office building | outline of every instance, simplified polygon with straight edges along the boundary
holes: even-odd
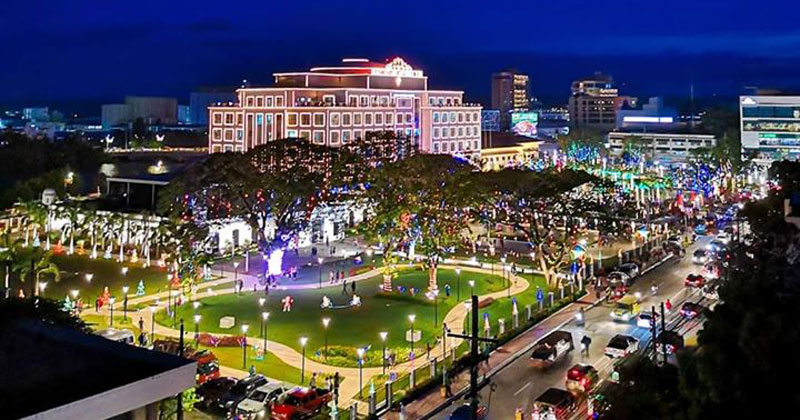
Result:
[[[503,130],[509,129],[511,122],[511,113],[518,111],[526,111],[530,106],[530,79],[528,75],[519,73],[512,71],[506,71],[492,74],[491,101],[491,105],[493,109],[499,110],[500,114],[500,123]]]
[[[106,104],[101,107],[101,117],[103,128],[107,129],[117,126],[124,125],[140,118],[146,125],[175,125],[178,121],[178,106],[176,98],[160,97],[149,97],[125,96],[125,104]]]
[[[190,114],[189,118],[190,124],[208,126],[208,107],[215,104],[235,103],[237,100],[236,91],[236,87],[200,87],[191,92],[189,102]]]
[[[640,109],[624,106],[617,111],[616,126],[617,129],[630,128],[638,127],[644,129],[648,127],[659,128],[674,126],[681,123],[677,111],[673,108],[664,106],[663,98],[659,97],[651,97]]]
[[[360,59],[343,59],[340,65],[313,68],[307,71],[275,73],[274,85],[269,87],[246,87],[238,89],[236,103],[209,106],[209,152],[246,151],[275,139],[286,138],[302,138],[315,144],[339,147],[364,139],[369,133],[390,132],[406,139],[422,153],[442,153],[463,157],[476,162],[480,155],[481,123],[481,106],[464,103],[462,91],[437,90],[429,89],[428,79],[421,70],[415,69],[400,58],[395,58],[387,63],[378,63]]]
[[[741,96],[739,101],[740,113],[741,142],[743,155],[751,158],[757,163],[766,165],[776,160],[788,159],[793,160],[800,158],[800,96],[757,96]]]
[[[613,131],[608,134],[608,149],[610,153],[619,156],[624,152],[626,147],[634,147],[649,158],[663,163],[686,162],[693,158],[693,151],[699,149],[712,149],[716,144],[716,140],[713,134],[696,133],[681,131],[673,131],[666,129],[651,128],[645,131],[636,129],[624,129]]]
[[[177,110],[177,120],[178,124],[184,125],[188,125],[192,124],[191,117],[191,113],[190,106],[186,105],[178,105]]]
[[[48,107],[29,107],[23,109],[22,118],[27,121],[35,122],[50,121],[50,113]]]
[[[635,98],[620,96],[612,77],[596,72],[595,75],[579,79],[573,82],[571,88],[572,94],[569,100],[569,115],[574,127],[608,131],[615,127],[617,112],[623,105],[636,106]]]

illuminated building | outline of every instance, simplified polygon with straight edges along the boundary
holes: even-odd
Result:
[[[622,154],[626,147],[634,147],[649,158],[666,163],[673,162],[684,162],[693,159],[693,150],[702,149],[709,150],[716,146],[716,140],[713,134],[694,133],[680,130],[662,129],[653,127],[646,130],[630,129],[622,129],[610,132],[608,136],[608,149],[610,153],[618,156]]]
[[[573,82],[571,88],[572,94],[569,100],[569,109],[570,119],[576,127],[600,130],[610,130],[616,125],[617,112],[626,102],[634,107],[637,99],[628,97],[620,96],[612,77],[598,73],[592,76],[579,79]]]
[[[741,141],[743,155],[750,157],[756,162],[762,164],[768,164],[775,160],[787,159],[796,160],[800,157],[800,96],[741,96],[739,101],[740,107]]]
[[[441,153],[464,157],[476,162],[480,154],[480,106],[463,103],[463,91],[432,90],[428,88],[428,79],[421,70],[413,68],[399,57],[385,63],[377,63],[364,59],[343,59],[341,65],[313,68],[307,71],[275,73],[273,87],[245,87],[237,89],[237,102],[209,107],[209,152],[246,151],[273,140],[283,138],[302,138],[315,144],[338,147],[365,139],[369,134],[389,132],[405,139],[422,153]]]
[[[482,171],[493,171],[517,167],[527,164],[539,158],[539,147],[543,142],[526,137],[506,132],[495,133],[491,142],[481,150],[480,167]]]
[[[492,74],[491,101],[492,108],[500,111],[500,120],[501,128],[505,130],[509,129],[511,122],[511,113],[517,111],[523,111],[528,109],[530,105],[530,80],[528,75],[510,71],[506,71]]]

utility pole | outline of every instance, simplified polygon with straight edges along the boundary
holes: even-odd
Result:
[[[178,357],[183,357],[184,351],[184,322],[182,318],[180,320],[180,333],[178,353]],[[177,409],[176,413],[177,417],[177,420],[183,420],[183,409],[182,402],[183,392],[181,391],[177,397]]]
[[[660,306],[661,314],[661,324],[662,334],[664,334],[666,330],[665,325],[665,307],[664,302],[661,302]],[[664,362],[666,363],[667,358],[666,343],[663,339],[662,341],[662,348],[664,355]]]
[[[656,363],[658,362],[657,334],[656,310],[655,306],[651,306],[651,321],[652,337],[654,356]],[[663,317],[662,320],[663,322]]]
[[[470,340],[471,347],[470,358],[470,389],[469,393],[470,403],[470,420],[477,420],[478,398],[478,368],[481,360],[478,349],[479,342],[497,344],[498,340],[486,338],[480,338],[478,332],[478,298],[474,293],[471,297],[472,310],[471,313],[471,335],[448,333],[447,336]]]

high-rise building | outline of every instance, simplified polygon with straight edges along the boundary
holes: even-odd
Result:
[[[617,111],[626,103],[635,106],[636,98],[620,96],[612,77],[600,73],[596,73],[592,76],[579,79],[573,82],[571,88],[572,94],[569,100],[569,109],[570,119],[575,127],[602,130],[611,130],[615,127]]]
[[[421,70],[415,69],[398,57],[386,63],[372,62],[366,59],[344,59],[339,66],[316,67],[307,71],[275,73],[274,87],[246,87],[237,89],[237,101],[232,104],[209,106],[209,153],[232,151],[243,152],[276,139],[285,138],[302,138],[315,144],[340,147],[367,137],[368,133],[391,132],[406,139],[422,153],[442,153],[464,157],[476,162],[480,155],[481,125],[481,106],[463,103],[463,91],[432,90],[428,88],[428,79]]]
[[[530,105],[530,80],[528,75],[519,73],[512,71],[505,71],[492,74],[492,81],[491,104],[492,108],[500,111],[500,122],[502,129],[509,129],[511,120],[511,113],[515,111],[527,110]]]
[[[768,164],[775,160],[789,159],[794,160],[800,160],[800,96],[755,95],[740,97],[741,146],[743,155],[750,157],[758,164]]]

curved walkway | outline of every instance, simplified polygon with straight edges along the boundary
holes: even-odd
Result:
[[[346,406],[352,403],[359,390],[359,368],[343,367],[323,364],[306,357],[305,364],[307,373],[316,372],[325,375],[332,375],[337,372],[345,379],[339,389],[341,405]],[[267,342],[268,351],[289,365],[299,367],[302,362],[302,355],[294,349],[282,343],[270,340]],[[453,333],[463,333],[463,326],[467,311],[464,305],[456,304],[443,319]],[[528,289],[529,284],[526,279],[509,273],[511,280],[511,295],[516,295]],[[167,297],[167,291],[128,300],[128,305],[136,305]],[[155,323],[155,334],[178,338],[180,333],[178,330]],[[364,385],[368,384],[371,377],[382,373],[382,367],[363,368]],[[197,299],[224,294],[234,293],[234,288],[196,293]],[[347,279],[349,281],[362,281],[380,274],[380,270],[376,269]],[[393,370],[398,373],[406,373],[415,367],[415,361],[408,361],[396,366]],[[490,298],[498,299],[509,295],[508,289],[503,290],[480,296],[479,300]],[[148,322],[152,322],[153,310],[141,309],[136,313]],[[431,349],[430,358],[439,358],[444,354],[442,346],[436,345]],[[203,288],[234,281],[224,278],[203,283]],[[460,267],[464,270],[486,274],[493,273],[489,269],[470,267]],[[447,348],[455,348],[461,343],[462,339],[451,339],[447,344]],[[231,369],[225,369],[230,373],[240,377],[247,376],[247,372]],[[297,289],[317,288],[317,285],[298,285]],[[253,342],[262,342],[261,338],[247,336]],[[454,269],[456,265],[443,265],[439,268]],[[358,411],[366,410],[367,406],[361,403]],[[117,301],[115,308],[122,305]],[[286,290],[294,289],[287,285]],[[214,334],[222,337],[227,334]],[[105,315],[107,311],[103,310],[101,314]],[[157,310],[164,310],[160,305]],[[87,313],[98,313],[92,310]]]

